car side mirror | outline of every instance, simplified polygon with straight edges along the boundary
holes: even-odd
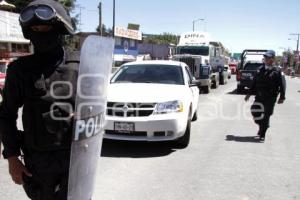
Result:
[[[188,85],[191,87],[196,87],[194,86],[200,87],[201,85],[201,81],[199,80],[192,80],[192,82]]]

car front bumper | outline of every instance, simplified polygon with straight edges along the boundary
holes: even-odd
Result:
[[[166,141],[175,140],[180,137],[184,135],[186,129],[187,121],[187,115],[184,113],[171,113],[169,114],[162,114],[152,115],[145,117],[124,117],[110,116],[106,116],[106,121],[104,134],[104,138],[108,139],[119,140],[142,141]],[[115,131],[115,122],[118,123],[126,122],[129,123],[134,123],[134,131]]]

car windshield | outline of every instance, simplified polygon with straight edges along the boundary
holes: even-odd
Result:
[[[248,63],[244,66],[244,70],[252,70],[256,71],[262,64],[263,63]]]
[[[186,46],[188,47],[178,47],[177,51],[178,51],[179,54],[186,54],[199,55],[208,56],[209,54],[209,50],[208,46],[204,46],[196,47]]]
[[[184,81],[181,67],[179,66],[167,65],[150,65],[141,64],[137,65],[126,65],[121,68],[115,75],[112,79],[111,83],[129,82],[130,83],[150,83],[167,84],[184,85]]]

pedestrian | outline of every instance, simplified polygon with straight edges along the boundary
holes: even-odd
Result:
[[[24,190],[29,198],[35,200],[66,200],[68,188],[68,175],[72,134],[72,121],[67,117],[73,115],[67,108],[59,103],[69,102],[69,105],[74,105],[75,93],[78,71],[78,57],[70,58],[68,53],[64,51],[62,39],[64,35],[70,35],[74,33],[70,17],[62,5],[56,1],[52,0],[37,0],[30,3],[20,14],[19,21],[25,38],[30,40],[34,47],[34,54],[20,58],[12,63],[8,66],[6,79],[3,95],[3,100],[0,106],[0,133],[4,147],[3,153],[3,157],[8,160],[9,172],[13,181],[17,184],[23,185]],[[22,119],[23,123],[24,131],[17,130],[16,123],[18,116],[18,108],[23,107]],[[64,81],[70,83],[74,87],[68,87],[60,82]],[[60,117],[66,117],[66,120],[58,120]]]
[[[248,101],[251,95],[251,94],[255,94],[255,100],[251,107],[251,112],[253,116],[255,122],[259,127],[258,135],[261,142],[265,141],[266,132],[269,127],[270,116],[272,115],[276,101],[281,105],[285,100],[285,90],[286,88],[285,83],[285,79],[279,67],[275,66],[275,53],[273,50],[269,50],[264,53],[264,64],[258,69],[251,88],[245,98],[245,101]],[[280,94],[278,101],[277,100],[278,94]]]

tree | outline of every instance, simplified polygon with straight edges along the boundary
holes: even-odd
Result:
[[[178,36],[175,35],[170,33],[162,33],[164,34],[156,35],[150,35],[146,34],[144,35],[145,37],[143,38],[143,42],[147,43],[158,44],[174,44],[176,45],[178,41]]]
[[[102,32],[103,36],[106,36],[114,34],[113,33],[112,29],[111,28],[107,28],[106,25],[102,24]],[[100,32],[100,28],[98,27],[100,27],[99,25],[96,29],[97,32]]]
[[[287,62],[285,63],[286,65],[284,66],[288,66],[288,67],[292,65],[293,65],[293,52],[289,49],[283,52],[283,58],[286,59]]]

